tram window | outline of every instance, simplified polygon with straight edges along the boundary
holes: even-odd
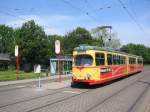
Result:
[[[142,59],[138,59],[138,64],[142,64],[143,63]]]
[[[112,65],[113,61],[112,63],[113,60],[112,59],[112,54],[107,54],[107,61],[108,65]]]
[[[136,64],[136,58],[134,58],[134,64]]]
[[[140,59],[139,60],[138,58],[137,63],[140,64]]]
[[[126,59],[124,55],[123,58],[123,64],[126,64]]]
[[[129,64],[132,64],[132,61],[130,57],[129,60]]]
[[[75,56],[75,65],[78,66],[88,66],[92,65],[93,61],[93,60],[92,56],[88,55],[79,55]]]
[[[119,60],[119,59],[118,55],[113,55],[113,64],[116,65],[120,63]]]
[[[117,58],[117,64],[120,64],[120,55],[118,55]]]
[[[116,62],[116,55],[113,55],[113,63],[115,66]]]
[[[120,64],[123,64],[123,56],[120,56]]]
[[[120,63],[121,64],[126,64],[126,61],[125,56],[121,56]]]
[[[136,60],[137,59],[133,58],[133,64],[136,64]]]
[[[143,62],[142,58],[141,60],[140,58],[140,64],[144,63]]]
[[[131,58],[130,56],[129,60],[129,64],[136,64],[136,59],[135,58]]]
[[[96,63],[97,67],[99,65],[105,65],[105,57],[103,53],[96,53]]]
[[[129,58],[129,64],[131,64],[131,58]]]
[[[133,64],[133,58],[129,58],[129,64]]]

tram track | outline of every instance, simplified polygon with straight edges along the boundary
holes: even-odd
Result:
[[[126,86],[115,93],[110,96],[106,98],[100,102],[96,104],[87,110],[86,112],[90,112],[100,105],[101,105],[105,102],[112,98],[112,97],[116,96],[121,93],[121,92],[125,90],[131,86],[138,82],[140,83],[147,84],[147,86],[140,95],[139,97],[133,104],[128,111],[129,112],[130,112],[136,103],[137,101],[138,103],[138,99],[139,100],[142,95],[143,97],[143,95],[147,90],[149,83],[148,85],[146,81],[146,83],[139,80],[145,77],[145,75],[141,77],[136,81],[134,82],[129,85]],[[150,71],[148,71],[149,74],[150,72]],[[147,73],[147,72],[146,72],[146,73]]]
[[[28,102],[39,99],[45,97],[55,95],[59,93],[66,92],[64,91],[68,88],[70,88],[70,86],[66,87],[60,89],[62,90],[58,89],[59,90],[61,90],[50,94],[49,94],[37,97],[32,98],[25,100],[20,101],[12,103],[2,106],[0,106],[0,111],[1,109],[4,110],[1,108],[6,108],[7,106],[11,106],[16,104]],[[30,112],[38,109],[43,108],[47,106],[49,106],[57,103],[60,102],[67,100],[76,96],[78,96],[82,94],[84,94],[90,91],[92,91],[92,89],[88,89],[84,91],[74,95],[60,99],[58,100],[57,98],[56,101],[55,101],[51,103],[49,103],[43,106],[40,106],[36,108],[30,109],[32,110],[24,111],[26,112]]]
[[[129,87],[133,85],[138,82],[140,81],[138,81],[128,86],[123,88],[119,91],[116,93],[108,97],[102,101],[98,103],[92,107],[87,110],[86,112],[93,112],[93,110],[101,105],[102,105],[106,102],[110,100],[112,98],[118,95],[122,92],[128,88],[131,88]],[[137,102],[139,101],[140,97],[144,96],[142,95],[147,91],[148,85],[142,92],[133,104],[128,110],[127,112],[130,112],[136,103]]]
[[[139,96],[133,104],[128,110],[128,112],[131,112],[134,107],[136,104],[141,98],[141,96],[142,98],[147,91],[148,91],[149,86],[150,85],[144,82],[140,82],[146,84],[147,84],[147,86],[144,90]]]
[[[65,100],[69,100],[69,99],[73,98],[82,94],[85,94],[93,90],[87,90],[87,91],[77,94],[74,95],[66,98],[64,98],[60,100],[50,103],[46,104],[46,105],[35,108],[25,112],[30,112],[35,111],[42,108],[53,105],[54,104],[65,101]]]
[[[68,87],[58,88],[60,89],[55,89],[56,92],[51,93],[39,96],[30,98],[31,99],[20,100],[22,101],[17,101],[13,103],[11,103],[4,105],[0,106],[0,109],[4,107],[11,106],[9,105],[14,105],[20,103],[26,102],[37,99],[44,97],[50,96],[55,94],[63,92],[65,88],[66,89],[70,87],[71,86],[66,86]],[[59,90],[59,91],[58,92],[58,90]]]
[[[28,111],[25,112],[29,112],[36,111],[36,110],[44,108],[58,103],[69,100],[70,99],[78,96],[84,94],[82,93],[78,94],[77,94],[73,96],[62,99],[55,102],[49,103],[43,106],[38,107],[30,110]],[[104,102],[115,95],[117,94],[113,94],[113,95],[107,98],[102,102]],[[145,75],[142,77],[138,78],[138,80],[132,83],[133,84],[144,77]],[[132,85],[130,84],[129,86],[128,84],[128,86],[121,89],[120,92],[126,88]],[[83,93],[88,93],[92,91],[95,91],[93,90],[89,90]],[[95,107],[96,106],[92,107],[95,108]],[[118,90],[117,93],[119,92]],[[87,111],[88,112],[91,110]]]
[[[0,93],[5,92],[14,91],[15,90],[22,89],[30,87],[31,86],[25,86],[23,87],[19,86],[21,87],[17,86],[16,87],[8,88],[9,89],[0,90]]]
[[[48,101],[47,103],[41,106],[36,107],[32,109],[26,111],[26,112],[30,112],[38,110],[42,108],[43,108],[56,104],[60,102],[66,101],[72,98],[74,98],[83,94],[90,93],[88,92],[93,91],[96,89],[89,89],[85,91],[78,94],[73,95],[71,96],[59,99],[55,99],[57,100],[50,103]],[[63,92],[65,90],[71,86],[69,86],[67,87],[61,88],[61,90],[59,89],[55,90],[57,92],[55,92],[48,94],[32,98],[20,101],[19,101],[12,103],[1,106],[0,105],[0,109],[4,108],[5,107],[10,106],[21,103],[29,102],[33,100],[39,99],[43,97],[51,96],[55,94]],[[88,110],[86,111],[88,112],[92,110],[92,108],[96,107],[100,104],[103,103],[109,99],[117,94],[120,94],[117,92],[120,92],[126,88],[127,88],[137,82],[141,82],[139,80],[143,78],[144,77],[145,77],[145,74],[150,73],[150,71],[146,71],[148,72],[144,72],[144,76],[139,76],[138,78],[135,77],[134,79],[136,80],[132,83],[131,83],[127,86],[126,86],[119,91],[118,91],[114,94],[106,98],[101,102],[92,107]],[[60,90],[58,91],[56,90]]]

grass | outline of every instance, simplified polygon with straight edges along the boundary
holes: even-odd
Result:
[[[16,71],[14,70],[9,70],[7,71],[0,71],[0,81],[5,81],[16,80]],[[39,77],[39,74],[36,74],[33,72],[28,73],[21,71],[19,73],[19,80],[30,79],[34,79]],[[41,77],[43,77],[42,75]]]

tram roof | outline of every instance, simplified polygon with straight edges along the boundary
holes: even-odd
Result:
[[[93,46],[85,45],[81,45],[78,47],[74,48],[74,51],[78,51],[91,50],[98,50],[111,52],[116,53],[127,55],[132,56],[138,57],[142,58],[143,57],[139,56],[127,53],[120,51],[120,49],[116,49],[104,47]]]

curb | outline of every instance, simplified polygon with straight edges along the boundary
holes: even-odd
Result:
[[[30,84],[40,81],[37,79],[27,79],[25,80],[12,81],[8,81],[0,82],[0,88],[2,86],[6,86],[20,84]],[[52,82],[57,82],[59,78],[57,77],[59,76],[52,76],[45,78],[41,78],[41,83]],[[71,79],[72,75],[70,74],[68,75],[62,75],[62,80],[64,80]]]

